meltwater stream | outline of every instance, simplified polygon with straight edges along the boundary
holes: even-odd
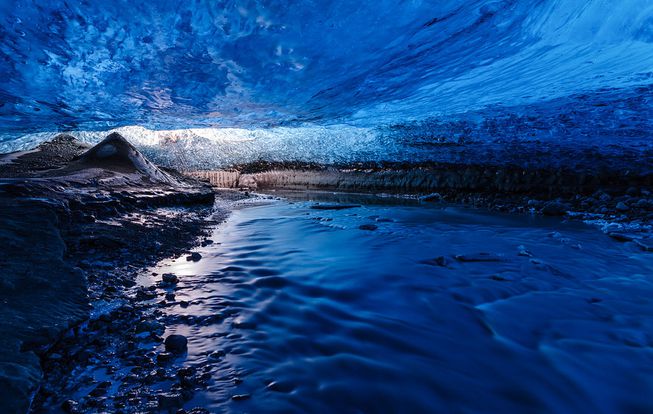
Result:
[[[180,278],[175,305],[164,310],[174,322],[165,334],[180,333],[189,337],[188,354],[175,364],[204,368],[211,376],[209,389],[196,395],[185,407],[204,406],[215,412],[289,413],[294,412],[354,413],[377,412],[412,413],[440,412],[547,413],[653,413],[650,391],[653,386],[653,257],[630,244],[617,243],[590,226],[536,217],[498,215],[451,206],[399,204],[379,199],[357,201],[361,206],[338,210],[315,209],[310,194],[301,199],[276,201],[235,210],[227,221],[216,228],[212,238],[216,242],[199,250],[204,259],[190,263],[183,258],[159,264],[157,272],[174,272]]]

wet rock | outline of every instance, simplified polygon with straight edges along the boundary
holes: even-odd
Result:
[[[251,395],[249,394],[237,394],[230,397],[235,401],[242,401],[251,398]]]
[[[421,263],[430,265],[435,266],[446,267],[448,263],[448,261],[446,257],[442,256],[435,257],[437,258],[422,261]]]
[[[625,212],[630,210],[630,207],[626,204],[623,202],[619,202],[616,206],[616,210],[621,212]]]
[[[373,224],[362,224],[364,225],[360,225],[359,228],[360,230],[373,231],[378,229],[378,226]]]
[[[236,321],[234,322],[233,322],[232,326],[237,329],[255,329],[257,325],[253,322],[247,321]]]
[[[500,282],[508,282],[512,280],[510,279],[500,275],[493,275],[489,277],[491,278],[489,279]]]
[[[166,338],[164,343],[166,351],[175,354],[182,354],[187,352],[187,344],[188,342],[186,337],[182,335],[172,334],[174,335],[170,335]]]
[[[206,239],[201,242],[201,246],[204,247],[208,246],[214,243],[214,241],[210,239]]]
[[[527,205],[528,207],[533,208],[539,209],[542,205],[543,204],[541,201],[533,199],[529,199],[531,200],[528,200]]]
[[[653,209],[653,202],[647,199],[639,199],[635,204],[636,207],[640,209],[649,210]]]
[[[608,233],[608,236],[618,241],[625,242],[633,241],[634,239],[633,237],[627,234],[616,232],[612,232]]]
[[[290,383],[283,381],[273,381],[268,384],[266,388],[272,391],[283,393],[289,393],[293,391],[294,390],[294,386]]]
[[[419,197],[419,200],[425,202],[429,202],[442,201],[443,199],[442,195],[438,193],[433,193]]]
[[[630,187],[626,190],[626,194],[631,195],[629,196],[634,196],[639,195],[640,192],[638,188],[634,187]]]
[[[178,278],[175,274],[171,273],[164,273],[162,276],[162,280],[164,284],[170,285],[178,283],[179,279]]]
[[[545,204],[541,211],[543,215],[550,216],[564,216],[568,210],[568,206],[559,202],[553,201]]]
[[[111,386],[111,382],[107,381],[104,381],[97,385],[97,387],[92,390],[89,394],[90,396],[94,397],[98,397],[106,394],[107,390]]]
[[[524,257],[533,257],[533,254],[522,245],[521,244],[518,248],[519,250],[518,255]]]
[[[199,407],[195,407],[197,408],[194,408],[189,411],[188,410],[188,414],[210,414],[210,411],[204,408]],[[179,414],[178,412],[177,414]]]
[[[79,403],[73,400],[66,400],[66,401],[62,403],[61,407],[62,411],[68,414],[77,414],[81,412],[80,408],[79,407]]]
[[[186,259],[188,261],[198,262],[202,257],[200,253],[194,252],[187,256]]]
[[[612,197],[608,194],[604,192],[600,192],[595,195],[596,199],[597,197],[601,202],[605,203],[608,202],[612,200]]]
[[[196,374],[196,370],[192,367],[183,367],[178,370],[176,374],[178,378],[189,378],[195,375]]]
[[[182,395],[178,393],[167,393],[165,394],[160,394],[157,396],[158,404],[158,408],[161,410],[168,410],[182,407],[185,401]]]
[[[160,365],[164,365],[168,363],[173,360],[175,357],[174,353],[168,352],[164,352],[157,355],[157,364]]]
[[[136,293],[136,300],[139,301],[144,301],[148,300],[155,299],[157,295],[156,292],[143,288],[139,288],[137,292]]]
[[[138,323],[136,327],[136,333],[146,332],[150,332],[158,334],[162,334],[165,328],[162,324],[154,320],[145,320]]]
[[[223,350],[219,350],[213,352],[208,355],[209,359],[218,360],[224,357],[226,354]]]
[[[165,299],[169,301],[175,301],[176,297],[174,293],[170,292],[169,292],[165,294]]]

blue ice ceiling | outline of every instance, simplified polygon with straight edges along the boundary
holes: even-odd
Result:
[[[347,124],[360,127],[391,125],[502,107],[516,107],[572,97],[585,96],[614,90],[637,95],[636,87],[653,83],[653,0],[560,0],[316,1],[237,1],[56,1],[0,0],[0,133],[10,134],[59,130],[98,130],[127,125],[140,125],[154,129],[227,126],[253,128],[283,126]]]

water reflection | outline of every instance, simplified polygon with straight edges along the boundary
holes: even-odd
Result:
[[[189,336],[189,354],[183,364],[210,367],[211,386],[188,403],[188,407],[203,405],[220,412],[651,412],[653,404],[648,396],[653,387],[653,317],[652,293],[653,258],[628,244],[619,244],[586,225],[536,218],[495,215],[465,209],[383,203],[369,204],[369,200],[321,199],[316,202],[359,202],[360,207],[338,210],[314,210],[314,196],[304,195],[289,202],[283,201],[237,210],[213,233],[214,244],[198,249],[204,259],[189,263],[184,257],[161,265],[158,272],[174,272],[182,279],[176,292],[176,305],[165,310],[177,321],[167,329]],[[360,231],[359,225],[375,223],[376,231]]]

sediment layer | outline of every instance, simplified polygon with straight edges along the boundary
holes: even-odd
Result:
[[[480,165],[439,164],[429,165],[394,165],[383,167],[360,165],[340,167],[324,167],[313,165],[299,165],[294,168],[288,165],[258,164],[221,171],[197,171],[188,174],[192,177],[207,181],[216,187],[243,188],[262,191],[275,189],[377,192],[412,194],[431,200],[440,200],[463,203],[505,211],[533,211],[551,215],[563,215],[573,212],[600,214],[614,220],[653,220],[653,198],[650,191],[653,181],[653,173],[618,170],[580,171],[556,169],[526,169],[507,166],[503,167]]]

